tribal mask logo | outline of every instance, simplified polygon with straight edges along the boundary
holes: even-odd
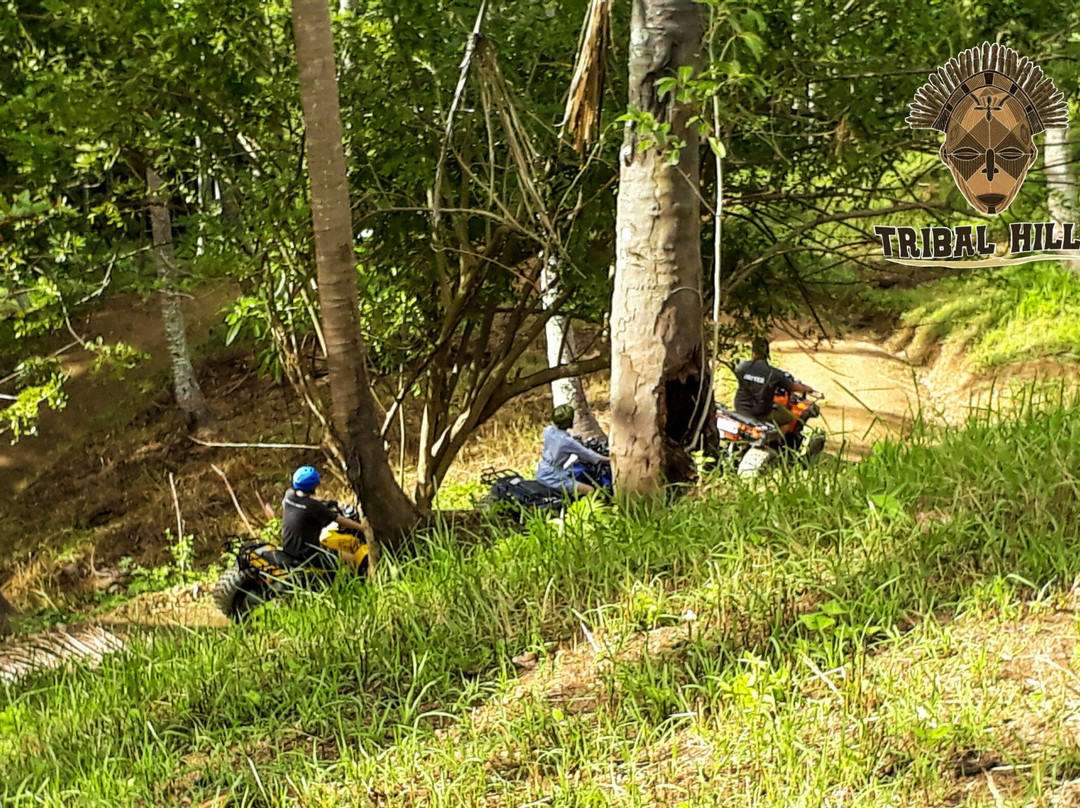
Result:
[[[1048,128],[1068,128],[1068,108],[1062,94],[1038,66],[1010,48],[987,42],[980,47],[965,50],[929,76],[929,81],[917,91],[906,121],[912,129],[933,129],[945,134],[939,157],[949,168],[958,187],[970,204],[983,213],[997,215],[1005,211],[1017,194],[1038,153],[1033,137]]]

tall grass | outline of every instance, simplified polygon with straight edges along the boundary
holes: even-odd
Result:
[[[917,429],[909,443],[881,445],[858,467],[839,462],[749,485],[727,478],[709,479],[698,492],[628,513],[581,503],[559,524],[536,519],[519,531],[504,527],[466,541],[440,530],[422,538],[415,559],[384,564],[377,582],[340,581],[329,595],[310,595],[268,609],[242,630],[155,632],[93,670],[79,668],[0,690],[0,802],[6,805],[167,805],[228,795],[229,805],[315,805],[638,804],[881,805],[941,799],[950,785],[946,761],[974,743],[993,744],[986,731],[1013,695],[1008,689],[939,723],[923,717],[946,707],[931,683],[871,668],[883,649],[936,648],[949,629],[940,621],[965,612],[993,616],[1003,606],[1060,590],[1078,570],[1080,431],[1073,401],[1030,400],[1016,417],[980,411],[966,430]],[[586,634],[602,651],[564,685],[561,696],[521,690],[513,655],[532,650],[548,672],[551,650],[583,642]],[[1049,743],[1033,759],[1027,789],[1043,789],[1074,752]],[[664,653],[631,652],[641,632],[675,637]]]
[[[901,315],[902,324],[915,330],[910,351],[918,357],[936,343],[955,342],[966,348],[965,358],[975,371],[983,371],[1015,362],[1057,357],[1078,361],[1080,353],[1080,277],[1056,263],[1048,262],[994,270],[983,274],[939,280],[911,289],[868,293],[873,303]]]

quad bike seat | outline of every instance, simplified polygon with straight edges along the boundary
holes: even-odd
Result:
[[[748,426],[760,428],[767,428],[775,425],[741,413],[723,406],[718,409],[717,415],[731,419]]]
[[[522,492],[529,496],[549,496],[553,493],[559,494],[558,491],[536,480],[522,479],[515,484]]]
[[[490,486],[491,498],[496,501],[504,501],[513,500],[526,505],[536,507],[546,507],[561,504],[563,499],[563,493],[533,479],[528,479],[510,469],[497,470],[490,467],[483,472],[481,479],[484,485]]]
[[[255,555],[265,560],[269,563],[275,566],[286,569],[297,566],[296,560],[283,551],[267,546],[263,546],[255,550]]]

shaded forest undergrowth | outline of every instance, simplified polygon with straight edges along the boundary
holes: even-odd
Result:
[[[247,630],[158,629],[132,635],[127,651],[63,675],[48,672],[0,692],[0,791],[6,804],[61,804],[73,792],[86,804],[335,805],[522,804],[541,799],[557,805],[790,804],[1049,804],[1074,790],[1080,767],[1077,737],[1076,602],[1071,588],[1078,566],[1080,431],[1073,401],[1033,402],[1005,420],[988,413],[965,430],[915,431],[904,444],[883,444],[861,465],[829,464],[776,483],[741,486],[719,479],[663,508],[626,514],[582,504],[561,523],[534,521],[521,530],[499,528],[468,539],[439,532],[426,537],[415,560],[383,565],[376,583],[342,582],[332,593],[270,608]]]

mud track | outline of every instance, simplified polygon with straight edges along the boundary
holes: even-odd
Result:
[[[773,363],[826,395],[818,424],[826,429],[829,435],[828,449],[851,459],[867,456],[875,441],[888,437],[902,436],[925,404],[926,394],[915,368],[904,359],[893,354],[876,342],[860,340],[840,340],[815,346],[784,335],[772,341]]]

